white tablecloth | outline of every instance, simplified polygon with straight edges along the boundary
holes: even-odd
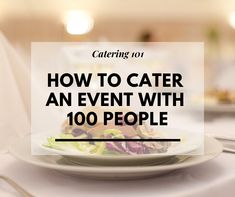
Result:
[[[12,178],[33,194],[37,196],[49,197],[53,196],[60,197],[71,197],[75,196],[88,197],[100,196],[104,197],[117,196],[137,197],[150,196],[159,196],[163,197],[167,196],[178,197],[176,196],[199,197],[209,197],[207,196],[219,197],[223,196],[230,197],[235,197],[235,154],[223,153],[218,157],[207,163],[197,166],[181,170],[175,171],[161,177],[132,181],[103,181],[91,180],[83,178],[69,176],[56,171],[44,169],[29,165],[17,160],[8,154],[4,154],[0,155],[0,174],[3,174]],[[12,195],[16,194],[11,190],[3,186],[3,182],[0,182],[0,195],[10,191]]]

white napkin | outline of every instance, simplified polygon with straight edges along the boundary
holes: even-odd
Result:
[[[220,117],[222,118],[215,119],[211,122],[206,122],[205,124],[205,128],[206,134],[211,136],[226,139],[231,140],[235,140],[235,119],[232,117]]]
[[[5,151],[10,141],[29,132],[29,121],[30,99],[30,78],[29,71],[26,65],[22,61],[14,49],[6,39],[3,34],[0,33],[0,110],[0,152]]]
[[[221,117],[223,118],[215,119],[214,121],[207,123],[205,123],[205,128],[207,136],[208,135],[216,138],[223,144],[224,150],[224,151],[235,152],[235,123],[234,118],[230,117]]]

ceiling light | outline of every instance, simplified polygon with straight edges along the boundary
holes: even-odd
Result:
[[[87,11],[77,10],[71,10],[66,14],[65,23],[66,29],[69,34],[76,35],[80,35],[88,33],[93,28],[94,22],[92,17]]]
[[[234,28],[235,28],[235,12],[231,12],[233,13],[230,13],[228,20],[231,27]]]

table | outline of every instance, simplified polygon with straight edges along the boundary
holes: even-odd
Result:
[[[152,178],[133,181],[109,181],[91,180],[79,177],[68,176],[59,172],[41,168],[24,163],[15,159],[14,157],[7,153],[7,154],[0,154],[0,174],[6,175],[14,180],[33,194],[37,196],[41,196],[48,197],[52,196],[61,197],[79,196],[90,197],[98,196],[107,197],[126,196],[130,197],[147,196],[159,196],[164,197],[168,196],[197,197],[209,196],[218,197],[222,196],[231,197],[235,196],[235,154],[223,153],[215,159],[204,164],[197,166],[172,172],[163,176]],[[13,189],[10,196],[15,196]],[[5,188],[5,192],[9,192],[9,188]],[[4,184],[1,180],[0,186]],[[2,191],[5,187],[0,187]]]

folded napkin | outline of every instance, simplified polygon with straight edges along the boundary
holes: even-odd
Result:
[[[205,128],[206,134],[215,137],[230,140],[234,140],[235,142],[235,118],[233,117],[220,117],[222,118],[215,119],[211,122],[206,122],[205,124]]]
[[[27,66],[23,62],[15,50],[10,44],[1,32],[0,34],[0,96],[0,145],[0,152],[6,151],[8,145],[10,141],[29,132],[29,122],[30,100],[30,79],[29,70]]]
[[[205,123],[205,128],[207,136],[208,135],[216,138],[223,144],[224,150],[225,151],[231,152],[235,152],[235,123],[234,118],[230,117],[231,118],[225,117],[221,117],[223,118],[216,119],[213,121],[209,123]]]

